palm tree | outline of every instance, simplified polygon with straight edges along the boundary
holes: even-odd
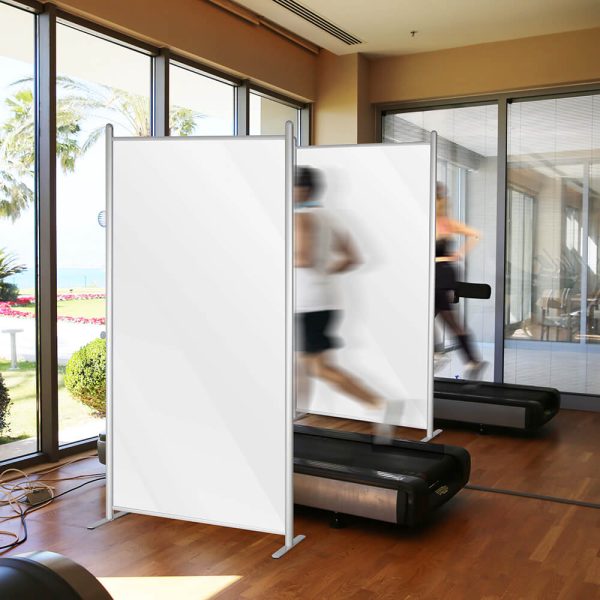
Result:
[[[14,221],[28,205],[33,197],[32,185],[33,181],[33,169],[35,157],[33,150],[34,137],[33,95],[31,90],[25,89],[18,91],[14,96],[6,100],[6,104],[11,112],[11,117],[0,129],[0,216],[9,217]]]
[[[2,167],[0,171],[0,217],[7,217],[15,221],[33,200],[34,194],[35,145],[34,100],[32,88],[27,87],[19,90],[5,101],[12,115],[0,128],[0,156]],[[57,99],[56,133],[57,157],[63,172],[73,172],[77,158],[84,152],[78,141],[81,121],[85,118],[85,105],[77,99],[67,97]]]
[[[15,300],[18,295],[18,289],[14,284],[6,283],[4,280],[8,277],[18,274],[26,270],[26,266],[24,265],[16,264],[16,257],[13,255],[8,253],[5,248],[0,248],[0,301],[4,301]]]
[[[68,77],[58,77],[57,80],[62,89],[69,93],[68,98],[77,106],[82,108],[84,112],[106,115],[114,125],[121,125],[131,136],[150,136],[150,116],[148,98],[104,85],[91,85]],[[171,132],[177,135],[190,135],[195,127],[195,119],[203,117],[202,114],[186,108],[174,106],[170,111],[170,118]],[[103,124],[90,133],[82,147],[84,153],[90,146],[94,144],[104,131]]]
[[[89,118],[99,117],[123,127],[131,136],[150,136],[150,106],[147,98],[108,86],[96,84],[92,85],[67,77],[58,77],[59,94],[57,94],[56,130],[57,159],[64,173],[73,172],[78,159],[96,143],[104,130],[104,126],[97,127],[85,134],[82,127]],[[35,138],[33,80],[29,78],[12,83],[22,87],[5,101],[10,113],[8,120],[0,126],[0,217],[10,218],[14,222],[30,204],[34,197],[35,157]],[[186,108],[172,107],[170,113],[171,131],[179,135],[189,135],[194,131],[195,119],[205,116]]]

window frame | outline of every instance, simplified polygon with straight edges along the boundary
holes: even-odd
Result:
[[[121,32],[73,14],[50,3],[42,3],[35,0],[0,0],[3,4],[35,14],[35,85],[36,107],[35,113],[36,189],[35,194],[36,212],[37,330],[38,444],[36,452],[0,462],[2,468],[17,466],[21,468],[38,464],[57,461],[76,453],[95,449],[98,440],[94,437],[59,446],[56,281],[57,265],[56,244],[57,240],[56,221],[56,23],[76,29],[151,57],[151,128],[153,137],[168,135],[169,80],[168,71],[171,63],[234,86],[234,136],[248,135],[249,91],[299,109],[300,140],[303,145],[310,144],[311,106],[206,64],[153,45]]]

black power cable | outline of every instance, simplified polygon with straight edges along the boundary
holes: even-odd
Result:
[[[550,496],[504,489],[468,484],[465,489],[476,491],[502,494],[528,498],[584,507],[589,508],[600,509],[600,504],[596,503]]]
[[[37,508],[36,506],[30,506],[24,510],[19,505],[20,511],[19,515],[24,534],[22,538],[18,539],[11,543],[0,547],[0,553],[7,551],[20,545],[26,541],[28,537],[28,533],[26,521],[26,517],[29,512],[31,512]],[[58,494],[51,499],[49,503],[67,494],[83,487],[88,484],[107,479],[103,476],[85,482]]]

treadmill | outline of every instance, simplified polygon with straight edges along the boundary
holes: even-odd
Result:
[[[434,382],[434,419],[447,422],[451,421],[476,424],[483,428],[487,425],[522,430],[529,432],[536,431],[555,416],[560,408],[560,392],[552,388],[485,382],[471,382],[463,380],[436,378]]]
[[[468,483],[470,473],[470,455],[464,448],[420,442],[392,440],[386,445],[374,444],[372,435],[340,431],[294,424],[294,495],[295,503],[320,509],[379,520],[400,525],[415,526],[425,522],[432,512],[447,502]]]
[[[486,426],[503,427],[531,432],[537,430],[554,417],[560,409],[560,392],[553,388],[500,383],[480,382],[443,378],[434,378],[434,418],[439,421],[478,424],[482,429]],[[492,290],[488,284],[476,284],[459,282],[455,291],[454,302],[458,302],[461,297],[470,298],[489,299]]]

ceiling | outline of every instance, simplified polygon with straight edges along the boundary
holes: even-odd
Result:
[[[296,0],[296,2],[361,40],[361,44],[347,45],[271,0],[235,0],[240,4],[327,50],[339,55],[359,52],[373,56],[397,55],[429,51],[596,27],[600,26],[600,0]],[[417,32],[413,37],[411,31]]]

